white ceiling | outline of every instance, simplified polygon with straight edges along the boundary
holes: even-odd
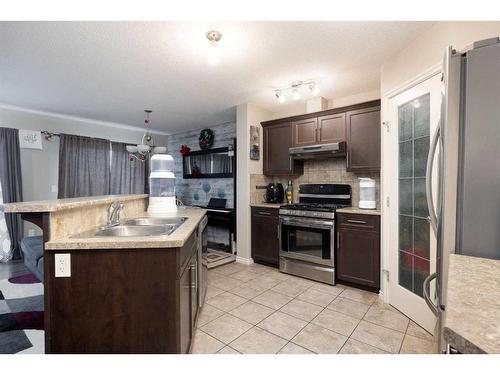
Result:
[[[152,127],[169,132],[174,132],[214,125],[235,120],[235,105],[251,101],[272,111],[283,110],[273,95],[273,88],[289,84],[293,80],[316,79],[319,83],[322,97],[336,98],[378,89],[381,63],[433,24],[427,22],[149,22],[0,22],[0,103],[142,127],[143,109],[153,108]],[[207,63],[207,42],[204,34],[212,28],[224,33],[219,48],[221,63],[214,68]]]

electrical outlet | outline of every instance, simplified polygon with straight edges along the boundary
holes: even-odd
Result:
[[[71,261],[70,254],[68,253],[66,254],[55,254],[55,277],[71,277]]]

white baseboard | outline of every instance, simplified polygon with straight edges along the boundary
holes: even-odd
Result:
[[[247,265],[250,265],[254,263],[253,259],[251,258],[246,258],[236,256],[236,262],[239,263]]]

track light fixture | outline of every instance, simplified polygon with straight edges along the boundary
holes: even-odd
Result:
[[[282,94],[281,90],[275,90],[275,95],[279,102],[280,103],[285,103],[286,99],[286,97]]]
[[[312,96],[316,96],[319,95],[320,91],[315,81],[311,80],[306,81],[293,81],[290,85],[283,87],[275,89],[275,95],[279,102],[280,103],[286,103],[286,97],[285,92],[291,92],[291,96],[295,101],[299,100],[304,93],[301,87],[305,86],[309,88],[309,91]]]

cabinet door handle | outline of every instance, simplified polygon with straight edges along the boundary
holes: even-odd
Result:
[[[322,126],[320,123],[319,127],[318,131],[319,130],[318,142],[319,141],[321,141],[322,135]]]
[[[337,235],[337,250],[341,249],[340,248],[340,233],[338,230]]]
[[[292,158],[293,157],[289,156],[289,170],[292,171]]]
[[[361,224],[367,224],[366,221],[358,220],[348,219],[347,221],[348,223]]]
[[[269,215],[271,215],[271,213],[263,211],[262,211],[257,212],[261,215],[271,216]]]
[[[279,241],[280,239],[280,226],[281,225],[277,224],[277,237]]]

